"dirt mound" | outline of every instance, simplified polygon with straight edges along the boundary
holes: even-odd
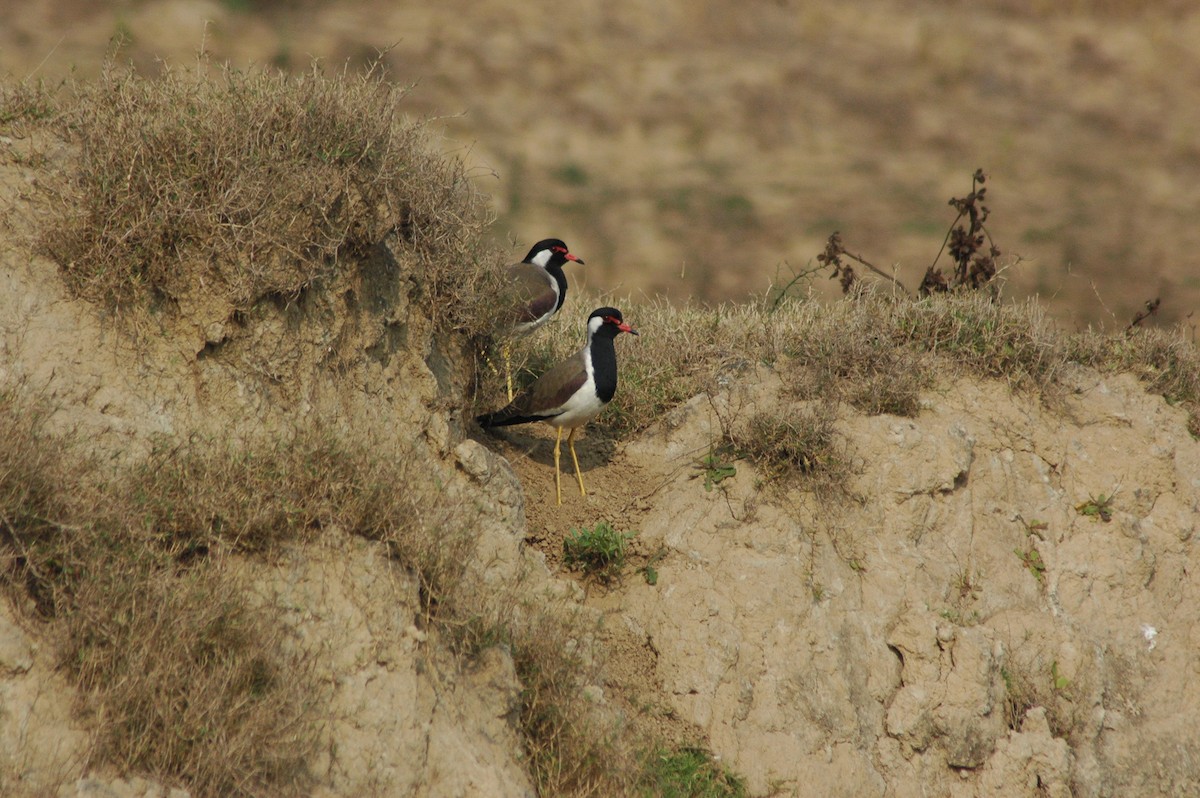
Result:
[[[32,229],[19,226],[43,212],[28,202],[41,169],[64,167],[76,154],[45,139],[6,140],[0,174],[9,234],[0,260],[0,396],[6,414],[27,402],[43,411],[23,417],[38,428],[42,446],[60,446],[77,460],[102,463],[93,478],[100,481],[146,460],[222,441],[236,446],[286,440],[313,418],[329,429],[366,435],[372,458],[409,458],[425,470],[419,483],[391,486],[428,508],[421,486],[437,481],[439,502],[472,506],[470,583],[516,585],[529,571],[513,534],[513,479],[492,454],[459,441],[450,431],[467,372],[461,340],[435,335],[433,322],[416,308],[403,242],[383,243],[315,288],[287,299],[267,295],[239,306],[221,298],[183,295],[174,310],[158,314],[116,314],[72,295],[57,264],[29,251]],[[242,544],[213,537],[170,555],[182,574],[195,556],[216,561],[233,586],[245,586],[250,616],[282,618],[282,633],[258,645],[285,645],[313,693],[301,696],[295,750],[305,757],[298,782],[285,772],[273,788],[285,794],[356,795],[533,794],[512,714],[519,689],[511,657],[500,647],[482,653],[465,666],[429,622],[429,574],[395,565],[406,556],[393,539],[372,540],[334,526],[317,540],[303,536],[265,558],[239,554]],[[57,637],[58,592],[42,598],[18,578],[0,605],[1,791],[6,795],[166,795],[168,789],[139,776],[174,782],[171,773],[120,773],[157,745],[138,742],[147,729],[131,729],[129,745],[113,747],[114,721],[94,712],[95,702],[64,671],[75,672],[62,655],[75,644]],[[23,540],[20,519],[4,516],[4,568],[10,579],[34,562],[33,546],[69,538],[69,530]],[[226,782],[202,779],[205,794],[250,794],[262,788],[251,773],[232,773]],[[156,714],[162,740],[173,740],[198,695]],[[490,472],[491,489],[483,494],[468,469]],[[184,746],[222,751],[220,740],[191,739]],[[219,508],[205,524],[215,530],[233,518]],[[210,512],[184,504],[173,516]],[[161,522],[148,522],[151,536],[165,536]],[[181,485],[194,503],[202,486]],[[252,756],[243,749],[225,751],[230,758]],[[62,484],[58,491],[86,490],[85,486]],[[146,693],[140,700],[148,706],[160,698]],[[190,631],[178,627],[167,635],[183,637]],[[219,469],[199,478],[220,481]],[[29,585],[43,578],[34,567]],[[208,736],[203,726],[185,733]],[[315,730],[315,743],[299,740]],[[129,615],[110,619],[119,628]]]
[[[514,460],[533,499],[528,535],[552,557],[566,528],[601,517],[637,533],[637,551],[656,562],[657,584],[630,575],[617,589],[593,592],[589,601],[654,656],[640,688],[658,696],[654,711],[701,730],[724,761],[746,776],[752,794],[799,791],[819,794],[1100,795],[1109,790],[1185,794],[1200,787],[1188,730],[1200,693],[1188,687],[1196,600],[1188,574],[1198,563],[1192,540],[1200,498],[1200,445],[1188,434],[1186,416],[1127,377],[1102,377],[1082,367],[1070,375],[1070,394],[1055,408],[996,383],[965,379],[929,392],[916,419],[843,413],[836,424],[854,473],[841,495],[819,499],[802,490],[765,489],[754,467],[738,461],[736,475],[705,487],[705,462],[729,417],[786,403],[777,374],[763,367],[717,397],[698,397],[670,414],[656,429],[585,470],[598,494],[551,507],[550,471],[535,457]]]
[[[832,459],[792,453],[799,473],[789,480],[733,456],[722,444],[766,434],[753,417],[805,418],[821,400],[798,398],[788,357],[714,355],[710,389],[668,411],[651,429],[615,441],[596,429],[577,442],[588,496],[564,472],[564,505],[554,505],[550,440],[537,428],[476,436],[462,415],[478,378],[470,343],[430,320],[401,240],[390,238],[293,297],[260,296],[243,308],[182,293],[169,313],[139,316],[146,328],[72,295],[58,266],[13,239],[0,255],[0,410],[27,399],[45,407],[43,448],[77,442],[81,458],[102,456],[95,480],[200,444],[284,439],[307,419],[353,434],[370,461],[403,461],[396,471],[306,470],[308,493],[281,494],[285,522],[315,506],[290,538],[233,535],[234,512],[200,512],[186,547],[167,534],[189,507],[163,514],[134,494],[127,541],[154,558],[152,599],[177,581],[216,567],[244,603],[207,626],[184,664],[219,658],[222,626],[243,616],[277,619],[276,636],[259,641],[302,668],[311,691],[283,695],[308,713],[295,749],[251,783],[203,778],[112,742],[112,716],[66,652],[92,662],[107,646],[65,645],[54,624],[73,575],[71,560],[34,558],[33,548],[79,532],[90,518],[0,517],[7,591],[0,605],[0,787],[6,793],[160,795],[170,786],[340,796],[634,792],[644,760],[609,758],[623,737],[705,749],[744,780],[749,793],[1008,795],[1190,794],[1200,790],[1194,727],[1200,692],[1193,681],[1200,604],[1193,581],[1200,453],[1186,414],[1129,376],[1064,365],[1045,395],[953,371],[920,391],[913,417],[861,413],[844,403],[830,419]],[[602,521],[637,537],[623,578],[601,585],[565,569],[563,537]],[[32,193],[29,142],[5,141],[0,187],[17,207]],[[176,635],[138,593],[100,625],[126,628],[139,617],[167,645]],[[282,684],[269,659],[251,657],[238,687],[250,702]],[[237,452],[227,467],[253,465],[278,477],[290,462]],[[188,749],[218,743],[202,722],[180,734]],[[361,474],[395,474],[383,492],[362,492]],[[155,717],[188,716],[198,701],[169,702]],[[42,144],[35,152],[42,164],[74,154]],[[401,509],[407,537],[380,533]],[[76,624],[77,637],[129,641]],[[265,501],[278,482],[244,482]],[[570,621],[543,635],[551,607]],[[0,500],[9,502],[10,473],[0,467]],[[180,496],[205,487],[180,478]],[[579,748],[591,737],[613,748]],[[615,724],[589,726],[594,712]]]

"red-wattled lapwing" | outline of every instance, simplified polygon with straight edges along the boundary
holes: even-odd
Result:
[[[508,266],[508,275],[512,307],[509,316],[512,334],[526,334],[543,325],[561,308],[567,293],[567,281],[562,268],[568,260],[583,265],[584,261],[571,253],[562,240],[551,238],[535,243],[522,262]],[[502,355],[505,364],[507,395],[511,403],[513,395],[509,343],[502,346]]]
[[[602,307],[592,312],[587,321],[587,344],[571,357],[559,363],[543,374],[505,407],[495,412],[478,416],[477,421],[482,427],[489,428],[540,421],[544,421],[558,429],[554,451],[557,500],[561,506],[560,449],[563,428],[571,429],[567,440],[570,449],[581,494],[586,494],[573,442],[576,431],[599,413],[615,395],[617,384],[617,366],[614,339],[622,332],[639,333],[623,321],[620,311],[611,307]]]

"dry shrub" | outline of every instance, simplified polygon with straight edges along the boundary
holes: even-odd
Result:
[[[246,586],[212,563],[203,562],[186,569],[171,569],[152,557],[115,549],[105,554],[90,552],[87,574],[73,590],[71,610],[64,613],[60,629],[62,655],[81,690],[82,708],[95,720],[97,756],[124,772],[139,771],[186,782],[193,794],[201,796],[306,795],[306,762],[316,749],[325,696],[309,660],[286,645],[286,630],[279,607],[252,607]]]
[[[529,621],[510,624],[510,647],[521,686],[519,724],[524,737],[531,773],[541,796],[605,796],[630,794],[640,777],[642,764],[636,743],[622,723],[589,700],[582,691],[590,676],[598,679],[599,663],[593,659],[590,665],[580,653],[581,638],[578,627],[567,618],[540,612]]]
[[[193,70],[169,70],[154,80],[110,64],[97,82],[72,85],[57,126],[79,152],[56,186],[56,207],[42,235],[42,246],[61,266],[69,285],[81,296],[112,305],[136,307],[197,292],[219,296],[241,309],[266,296],[295,296],[321,278],[387,241],[402,270],[418,279],[417,294],[434,320],[480,332],[476,317],[487,317],[486,291],[474,290],[494,279],[496,257],[480,239],[490,217],[459,162],[434,151],[424,124],[403,119],[400,110],[405,92],[373,68],[360,75],[327,75],[317,68],[297,77],[271,70],[214,69],[202,60]]]
[[[27,596],[37,612],[50,614],[55,604],[54,577],[61,573],[64,564],[58,559],[38,557],[39,549],[56,541],[64,524],[71,523],[80,510],[73,505],[74,493],[63,489],[64,485],[77,486],[87,471],[87,463],[69,454],[45,433],[48,408],[23,398],[14,390],[0,390],[0,501],[0,564],[3,568],[0,578],[19,595]]]
[[[801,478],[805,487],[824,495],[842,486],[850,472],[849,458],[835,428],[837,405],[831,401],[819,401],[792,407],[779,407],[772,411],[759,411],[742,420],[735,420],[725,432],[726,439],[741,456],[755,463],[769,480]]]

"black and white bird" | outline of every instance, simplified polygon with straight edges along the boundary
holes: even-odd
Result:
[[[610,402],[615,394],[618,381],[615,339],[622,331],[638,335],[636,330],[624,322],[621,312],[613,307],[602,307],[592,312],[587,321],[587,344],[568,359],[562,361],[540,376],[505,407],[495,412],[478,416],[477,421],[483,428],[490,428],[543,421],[557,428],[554,453],[557,500],[561,506],[560,447],[564,427],[570,430],[567,440],[570,449],[581,494],[586,494],[573,442],[576,431],[593,418]]]
[[[507,315],[511,327],[508,334],[526,335],[549,321],[562,306],[567,294],[567,282],[563,267],[570,260],[583,266],[584,261],[571,253],[563,240],[551,238],[536,242],[521,262],[509,266],[507,272],[510,291],[507,295],[511,308]],[[505,365],[508,400],[513,400],[511,366],[509,345],[506,341],[501,350]]]

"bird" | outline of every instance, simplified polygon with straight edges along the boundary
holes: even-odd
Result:
[[[558,363],[540,376],[506,406],[494,412],[477,416],[476,421],[485,429],[542,421],[558,429],[554,451],[556,492],[558,504],[562,505],[560,466],[560,451],[563,428],[569,428],[568,442],[581,495],[587,496],[574,445],[576,431],[597,415],[614,398],[618,380],[615,339],[622,332],[638,335],[638,331],[626,323],[620,311],[612,307],[600,307],[587,317],[587,343],[572,356]]]
[[[508,299],[511,306],[505,314],[510,325],[509,334],[525,335],[543,325],[560,310],[567,295],[567,281],[562,267],[569,261],[584,265],[585,261],[570,252],[566,244],[561,239],[549,238],[535,243],[521,262],[508,266],[507,273],[509,290]],[[507,341],[501,348],[505,366],[508,401],[513,401],[513,393],[510,354],[510,346]]]

